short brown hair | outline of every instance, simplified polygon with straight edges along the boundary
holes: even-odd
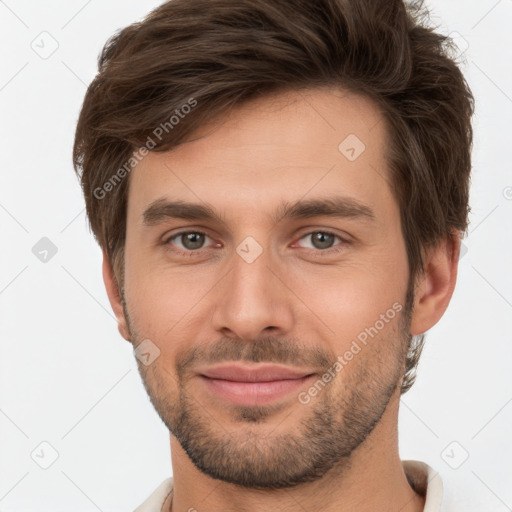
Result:
[[[428,12],[419,1],[408,5],[398,0],[170,0],[151,12],[143,21],[124,28],[108,40],[99,57],[99,71],[87,90],[77,125],[73,156],[75,169],[80,176],[92,232],[108,256],[121,288],[126,222],[126,209],[130,170],[141,150],[165,151],[175,147],[202,124],[251,99],[274,92],[332,86],[365,95],[380,106],[389,129],[390,143],[387,159],[392,187],[400,207],[402,229],[406,245],[411,279],[423,270],[422,251],[445,237],[467,230],[469,183],[471,163],[473,96],[451,52],[455,49],[449,37],[439,34],[427,25]],[[416,342],[407,360],[402,392],[410,388],[422,344]],[[162,127],[156,142],[155,128]]]

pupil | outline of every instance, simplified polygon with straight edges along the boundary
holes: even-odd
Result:
[[[204,241],[204,235],[203,235],[199,233],[190,233],[183,236],[182,240],[183,244],[186,248],[191,249],[197,249],[201,247]]]
[[[332,244],[334,235],[329,234],[320,232],[316,232],[313,236],[314,244],[318,248],[324,248],[322,249],[329,248]]]

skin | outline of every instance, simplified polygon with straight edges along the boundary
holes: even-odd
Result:
[[[400,224],[399,207],[391,189],[385,154],[388,135],[381,114],[371,101],[359,95],[331,89],[314,89],[309,91],[280,93],[251,101],[198,131],[189,141],[165,153],[150,153],[133,170],[130,177],[125,254],[124,290],[118,290],[108,258],[104,257],[104,282],[123,337],[135,345],[148,338],[160,349],[160,355],[148,366],[138,363],[144,383],[159,414],[173,432],[185,406],[201,436],[187,440],[193,444],[208,442],[220,467],[223,453],[214,448],[228,449],[233,468],[271,466],[272,457],[282,457],[275,470],[304,464],[293,450],[285,454],[287,439],[302,441],[305,449],[315,440],[304,435],[304,424],[317,425],[328,415],[341,434],[333,437],[347,452],[309,481],[274,489],[254,488],[215,478],[195,465],[176,436],[170,433],[174,486],[173,498],[167,500],[162,510],[255,511],[304,509],[310,511],[423,511],[424,499],[409,486],[398,454],[398,409],[408,336],[424,333],[439,321],[446,309],[455,286],[459,246],[458,237],[449,237],[425,252],[425,273],[414,282],[414,309],[411,317],[397,313],[309,404],[300,403],[295,392],[266,407],[248,406],[243,410],[217,396],[194,373],[216,347],[226,346],[225,357],[239,347],[242,361],[259,346],[266,362],[279,359],[269,343],[273,340],[293,353],[291,366],[322,375],[326,367],[309,355],[322,354],[329,364],[349,349],[353,340],[395,304],[405,305],[409,279],[408,260]],[[335,194],[350,198],[373,209],[374,219],[323,217],[271,220],[281,202],[329,198]],[[149,226],[144,224],[143,213],[153,202],[163,199],[209,204],[222,218],[222,222],[197,220],[167,219]],[[200,231],[209,235],[193,256],[179,253],[187,250],[181,238],[168,239],[177,233]],[[352,163],[337,148],[349,134],[355,134],[367,147]],[[250,235],[263,251],[250,265],[235,250]],[[351,443],[342,439],[348,417],[361,418],[360,439]],[[324,230],[342,238],[332,238],[332,248],[317,248],[310,234]],[[193,348],[199,356],[188,366],[180,366]],[[299,391],[309,390],[311,381]]]

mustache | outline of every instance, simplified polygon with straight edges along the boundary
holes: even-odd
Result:
[[[185,374],[196,365],[203,364],[212,364],[233,361],[276,363],[301,366],[307,366],[327,370],[336,359],[336,355],[325,350],[309,347],[303,343],[297,341],[280,339],[272,337],[265,337],[252,341],[230,338],[222,338],[214,343],[198,345],[191,348],[178,356],[176,365],[178,377]]]

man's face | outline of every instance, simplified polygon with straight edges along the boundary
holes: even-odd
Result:
[[[400,225],[399,208],[391,190],[384,155],[387,143],[385,123],[371,102],[359,96],[338,91],[316,90],[267,97],[244,105],[214,125],[202,128],[190,141],[169,152],[147,155],[132,172],[129,189],[123,299],[134,346],[145,340],[151,354],[156,344],[161,354],[148,365],[138,362],[141,375],[155,408],[195,465],[212,477],[248,487],[267,488],[288,487],[320,477],[337,464],[341,469],[382,418],[391,397],[398,397],[409,336],[407,255]],[[179,201],[209,208],[218,218],[181,218],[168,203]],[[340,206],[337,215],[300,204],[315,201]]]

